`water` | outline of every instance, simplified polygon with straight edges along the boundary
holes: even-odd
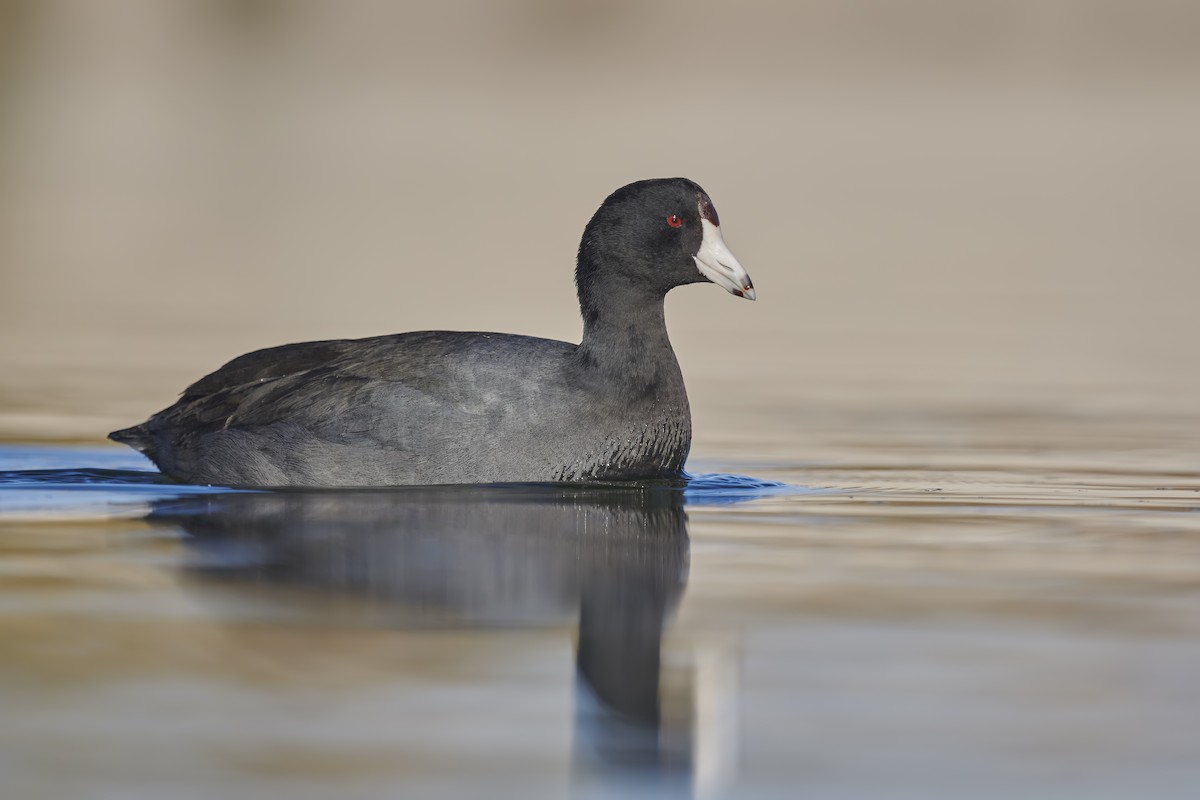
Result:
[[[799,466],[768,458],[711,460],[686,488],[469,487],[360,492],[242,492],[170,484],[137,455],[114,447],[0,446],[0,767],[8,796],[101,797],[666,796],[1191,797],[1200,768],[1200,474],[1181,470],[1068,468],[1069,447],[1021,461],[1013,440],[999,437],[991,447],[973,442],[972,464],[953,464],[955,448],[877,447],[890,463],[854,464],[850,449]]]

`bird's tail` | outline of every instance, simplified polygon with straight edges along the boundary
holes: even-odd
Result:
[[[109,439],[129,446],[147,455],[153,446],[153,436],[144,423],[115,431],[108,434]]]

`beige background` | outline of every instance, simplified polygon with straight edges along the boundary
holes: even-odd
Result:
[[[570,272],[581,226],[608,191],[634,179],[685,174],[705,185],[719,208],[728,243],[757,282],[759,302],[742,302],[710,286],[681,289],[668,300],[669,320],[698,415],[696,451],[771,440],[770,429],[847,413],[881,416],[962,411],[1189,416],[1199,406],[1200,6],[1190,2],[600,2],[278,2],[5,0],[0,10],[0,437],[94,439],[165,405],[188,380],[245,350],[289,341],[432,328],[505,330],[573,340],[580,331]]]

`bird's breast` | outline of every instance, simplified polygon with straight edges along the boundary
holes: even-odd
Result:
[[[611,430],[605,435],[591,437],[591,441],[575,440],[572,455],[566,459],[552,480],[570,482],[592,480],[616,480],[661,477],[677,474],[681,471],[690,448],[691,434],[690,418],[686,413],[668,418],[651,420]]]

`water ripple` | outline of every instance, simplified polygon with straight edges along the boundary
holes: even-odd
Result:
[[[780,482],[760,479],[742,475],[718,473],[687,475],[687,482],[684,492],[686,503],[696,505],[722,505],[746,502],[765,497],[786,494],[805,494],[822,491]]]

